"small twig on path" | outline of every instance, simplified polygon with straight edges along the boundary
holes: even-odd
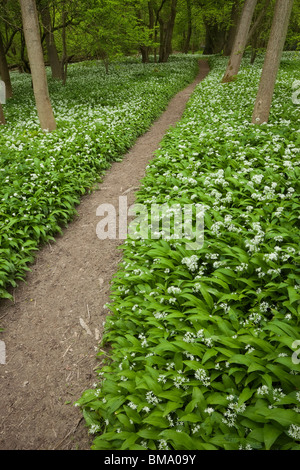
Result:
[[[0,316],[0,321],[6,316],[7,316],[9,312],[8,312],[5,314],[1,317]]]
[[[69,431],[65,437],[52,449],[54,450],[58,449],[58,448],[72,433],[76,433],[75,432],[78,427],[80,423],[83,419],[83,417],[81,417],[78,421],[73,430]]]
[[[71,347],[73,345],[70,344],[66,350],[62,357],[66,357],[65,356]]]
[[[130,191],[137,190],[140,188],[138,187],[131,187],[129,188],[123,192],[122,191],[122,195],[124,195],[130,192]]]

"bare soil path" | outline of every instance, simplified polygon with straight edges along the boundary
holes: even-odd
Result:
[[[72,405],[86,389],[91,388],[96,380],[97,357],[96,351],[102,333],[103,323],[106,314],[103,306],[109,301],[110,284],[123,254],[118,247],[122,242],[118,240],[100,240],[96,234],[96,226],[100,219],[96,215],[97,207],[106,202],[118,209],[119,195],[127,195],[129,204],[134,204],[134,193],[145,173],[145,169],[169,127],[175,125],[180,119],[190,96],[199,82],[207,75],[209,68],[206,61],[200,61],[199,75],[193,83],[175,96],[164,113],[136,143],[121,162],[114,163],[95,192],[83,197],[76,217],[64,231],[63,235],[57,237],[55,243],[44,246],[39,252],[27,278],[14,292],[14,302],[0,299],[0,324],[5,330],[0,337],[6,347],[6,364],[0,364],[0,450],[89,450],[92,440],[87,431],[80,410]]]

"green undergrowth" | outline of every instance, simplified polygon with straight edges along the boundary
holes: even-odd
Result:
[[[48,69],[49,89],[58,129],[51,133],[42,133],[38,121],[31,84],[31,77],[27,74],[12,73],[14,96],[4,107],[7,124],[0,129],[0,298],[11,297],[8,291],[24,278],[36,251],[44,243],[53,239],[74,216],[81,196],[92,189],[114,161],[120,159],[133,144],[137,137],[146,131],[154,120],[161,114],[174,94],[192,82],[198,71],[197,57],[172,57],[168,64],[142,64],[136,59],[124,59],[112,64],[107,75],[101,62],[96,61],[70,65],[68,69],[68,79],[65,86],[51,79]]]
[[[240,449],[275,450],[300,450],[300,344],[299,187],[300,107],[292,101],[295,80],[299,80],[299,57],[285,53],[278,78],[269,123],[258,126],[250,124],[262,65],[262,57],[252,67],[245,58],[237,80],[230,84],[220,84],[226,65],[226,58],[212,57],[210,74],[197,88],[190,100],[182,120],[166,134],[154,160],[150,163],[137,196],[137,202],[151,208],[155,204],[201,207],[204,214],[204,245],[192,251],[185,240],[162,236],[154,239],[142,237],[138,225],[122,246],[124,257],[114,280],[104,336],[99,355],[102,362],[95,387],[85,391],[76,404],[81,407],[90,432],[95,434],[92,449],[161,450],[236,450]]]

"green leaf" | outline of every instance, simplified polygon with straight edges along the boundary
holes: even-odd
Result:
[[[157,430],[152,428],[144,428],[146,429],[142,429],[137,432],[137,435],[145,439],[150,439],[157,440],[158,434]]]
[[[163,413],[161,412],[153,411],[148,417],[143,420],[143,422],[154,426],[160,428],[166,428],[170,425],[169,424],[168,420],[163,417]]]
[[[291,410],[287,409],[274,408],[270,410],[270,409],[266,408],[262,408],[257,410],[258,414],[263,415],[265,419],[269,421],[272,420],[276,421],[276,422],[285,427],[292,425],[300,425],[300,415],[295,412]]]
[[[178,432],[171,430],[163,430],[159,435],[159,439],[164,439],[168,441],[171,441],[177,450],[188,450],[195,449],[193,440],[192,439],[189,435],[184,432]]]
[[[247,387],[243,389],[239,397],[238,404],[240,406],[244,403],[250,398],[251,398],[253,394],[254,394],[256,390],[255,389],[251,389]]]
[[[180,417],[181,422],[182,421],[185,421],[193,423],[197,423],[202,421],[202,420],[201,416],[194,413],[191,413],[184,415]]]
[[[263,436],[266,449],[266,450],[270,450],[272,446],[278,437],[282,434],[282,430],[277,428],[276,427],[269,424],[265,424],[263,430]]]
[[[163,414],[163,417],[165,417],[170,413],[175,410],[182,407],[182,402],[177,403],[176,401],[169,401],[165,406]]]
[[[290,303],[292,304],[300,301],[300,296],[298,292],[294,287],[290,286],[288,288],[288,292]]]
[[[212,357],[216,356],[218,353],[219,352],[214,349],[208,349],[203,356],[202,360],[202,364],[206,364],[204,363],[206,362]]]

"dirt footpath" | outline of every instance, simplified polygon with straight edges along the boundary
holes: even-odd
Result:
[[[100,240],[96,233],[96,227],[100,219],[96,214],[97,207],[107,202],[118,208],[119,196],[127,195],[129,205],[134,203],[134,194],[144,176],[146,166],[169,127],[180,120],[187,101],[197,85],[208,73],[208,62],[200,61],[200,74],[195,81],[172,99],[167,109],[146,134],[141,137],[121,162],[114,163],[95,192],[82,198],[77,216],[55,243],[46,245],[38,254],[26,281],[13,291],[14,303],[0,299],[0,324],[5,330],[0,336],[6,347],[6,363],[0,365],[0,450],[89,450],[92,441],[79,409],[73,406],[84,390],[91,388],[97,380],[95,370],[97,366],[96,350],[101,338],[106,312],[104,306],[109,300],[111,282],[123,254],[118,247],[122,241],[116,240]]]

